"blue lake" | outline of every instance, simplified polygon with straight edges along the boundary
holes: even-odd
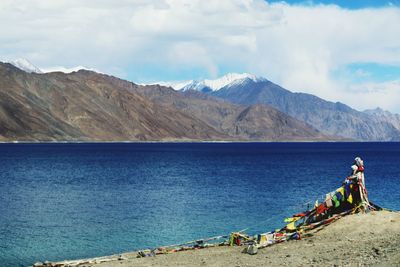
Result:
[[[312,201],[337,188],[349,173],[354,157],[361,156],[364,160],[366,168],[366,182],[370,200],[387,208],[400,210],[400,143],[138,143],[94,144],[0,144],[0,266],[26,266],[38,261],[71,259],[107,255],[139,249],[177,243],[199,238],[223,234],[247,228],[249,233],[265,232],[284,225],[283,218],[303,210],[305,202]]]

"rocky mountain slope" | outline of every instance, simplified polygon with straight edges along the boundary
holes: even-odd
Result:
[[[334,137],[328,137],[312,127],[289,116],[269,106],[263,105],[238,105],[216,99],[198,91],[188,90],[181,92],[177,92],[170,88],[157,86],[135,87],[134,91],[162,105],[171,106],[171,105],[184,112],[200,119],[220,132],[241,140],[320,140],[327,139],[332,140]]]
[[[158,86],[140,86],[111,76],[83,70],[69,74],[58,72],[41,74],[25,72],[8,63],[0,63],[0,140],[11,141],[39,140],[44,141],[58,140],[109,141],[134,140],[319,140],[328,138],[312,127],[270,107],[263,105],[245,106],[219,101],[205,95],[194,95],[190,93],[180,93],[166,87]]]
[[[388,111],[386,111],[380,108],[375,108],[377,109],[370,110],[366,110],[363,112],[367,114],[367,115],[376,117],[391,124],[398,130],[400,130],[400,115],[398,114],[394,114]]]
[[[56,72],[47,74],[29,74],[9,64],[0,63],[0,134],[4,140],[105,140],[109,141],[124,140],[160,140],[183,139],[214,139],[219,140],[228,138],[197,118],[191,117],[173,107],[160,106],[129,90],[111,83],[108,76],[88,71],[81,71],[70,74]]]
[[[263,104],[269,105],[299,120],[311,125],[325,134],[358,140],[366,140],[371,141],[375,140],[384,141],[400,140],[400,134],[399,125],[393,121],[398,121],[388,116],[385,117],[380,114],[368,112],[361,112],[339,102],[334,103],[320,98],[310,94],[300,93],[294,93],[266,80],[243,79],[238,82],[227,85],[217,90],[209,91],[208,94],[234,103],[246,105]]]

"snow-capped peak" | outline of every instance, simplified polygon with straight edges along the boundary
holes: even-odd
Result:
[[[159,84],[165,86],[169,86],[177,90],[183,90],[183,91],[187,90],[208,91],[216,91],[222,88],[227,86],[236,84],[241,83],[249,79],[255,82],[261,81],[265,81],[267,79],[260,77],[256,76],[252,74],[244,73],[239,74],[237,73],[229,73],[221,77],[213,80],[207,79],[199,81],[195,80],[180,81],[168,82],[157,82],[151,84]]]
[[[9,62],[9,63],[22,70],[28,73],[43,73],[43,71],[34,65],[26,59],[20,58],[15,60]]]
[[[240,73],[242,74],[234,73],[229,73],[227,74],[214,80],[209,80],[207,79],[203,81],[204,85],[208,87],[214,91],[218,90],[234,82],[241,81],[247,79],[249,79],[255,81],[259,80],[260,78],[254,75],[246,73]]]

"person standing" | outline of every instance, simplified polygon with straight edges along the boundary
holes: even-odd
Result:
[[[354,158],[354,163],[351,167],[352,171],[351,176],[347,178],[350,180],[356,180],[359,187],[360,196],[361,200],[361,204],[364,208],[368,208],[369,204],[367,192],[365,185],[364,168],[364,164],[363,160],[359,157]]]

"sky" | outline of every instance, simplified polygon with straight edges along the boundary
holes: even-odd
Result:
[[[310,93],[331,101],[339,101],[361,110],[379,107],[400,114],[400,0],[386,1],[359,0],[321,1],[222,0],[218,1],[184,0],[0,0],[0,61],[8,61],[18,58],[25,58],[43,70],[83,66],[138,83],[148,83],[156,81],[174,81],[194,79],[213,79],[230,72],[241,73],[245,72],[264,77],[292,91]]]

